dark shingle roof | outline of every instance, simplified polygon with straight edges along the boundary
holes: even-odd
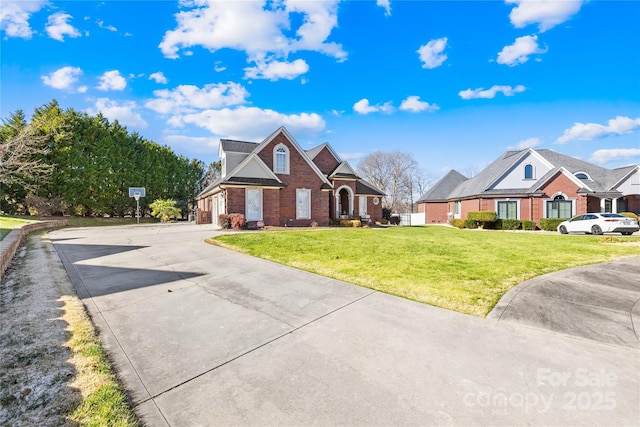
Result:
[[[242,141],[222,139],[220,141],[222,147],[225,152],[229,152],[244,153],[248,154],[255,150],[258,145],[257,143]]]
[[[384,193],[383,193],[377,189],[373,185],[362,179],[358,179],[356,182],[356,195],[367,195],[380,196],[384,196]]]
[[[283,187],[286,186],[279,181],[273,179],[265,178],[261,178],[239,177],[234,176],[229,178],[224,181],[225,184],[250,185],[270,186]]]
[[[611,170],[599,166],[594,164],[547,149],[534,150],[529,149],[518,151],[507,151],[475,176],[468,179],[453,169],[417,201],[419,202],[434,201],[472,197],[486,195],[535,194],[539,192],[539,187],[553,177],[563,168],[573,175],[579,172],[585,173],[592,179],[581,179],[583,185],[594,192],[606,192],[622,178],[633,170],[637,165]],[[546,174],[533,182],[531,187],[525,188],[492,189],[493,185],[502,177],[513,169],[529,152],[535,152],[547,162],[553,166]]]
[[[418,200],[418,202],[425,201],[445,200],[449,198],[451,193],[463,182],[467,180],[468,178],[453,169],[442,178],[427,192]]]

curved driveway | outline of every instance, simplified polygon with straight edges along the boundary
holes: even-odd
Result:
[[[208,226],[175,224],[169,225],[66,229],[50,233],[53,243],[90,314],[140,416],[147,426],[283,425],[638,425],[640,410],[640,352],[637,347],[602,343],[512,322],[478,318],[428,306],[250,257],[204,243],[204,239],[218,233]]]

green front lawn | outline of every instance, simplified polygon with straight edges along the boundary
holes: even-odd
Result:
[[[32,222],[36,222],[36,221],[19,217],[9,216],[0,216],[0,240],[4,239],[4,237],[10,233],[14,228],[17,228],[25,224]]]
[[[439,226],[424,227],[396,227],[384,229],[348,229],[244,233],[220,236],[210,241],[251,255],[402,297],[461,312],[485,317],[509,288],[528,279],[547,273],[578,266],[609,261],[621,256],[640,255],[640,237],[595,236],[550,234],[539,232],[511,232],[462,230]]]

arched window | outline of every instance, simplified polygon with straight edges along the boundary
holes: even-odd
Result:
[[[586,173],[582,172],[577,172],[579,173],[575,173],[576,178],[583,180],[590,180],[590,178]]]
[[[289,174],[289,151],[284,144],[278,144],[274,149],[274,162],[273,164],[274,172],[280,174]]]
[[[524,178],[527,179],[534,179],[534,170],[533,165],[529,164],[526,164],[524,168]]]

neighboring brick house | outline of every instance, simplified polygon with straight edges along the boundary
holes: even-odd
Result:
[[[221,139],[219,149],[221,164],[221,177],[206,188],[197,196],[197,222],[218,224],[219,214],[242,213],[250,224],[281,226],[293,226],[328,225],[332,219],[345,218],[359,218],[379,222],[382,218],[381,198],[383,193],[357,175],[348,163],[342,161],[329,144],[324,144],[307,151],[303,150],[287,130],[281,127],[260,143]]]
[[[508,151],[473,178],[467,178],[453,169],[417,201],[419,212],[424,212],[426,223],[446,223],[453,218],[465,219],[469,211],[496,211],[500,219],[514,219],[535,221],[538,225],[541,218],[565,218],[588,212],[633,212],[640,215],[640,164],[614,169],[608,169],[546,149],[535,150],[531,148],[519,151]]]

